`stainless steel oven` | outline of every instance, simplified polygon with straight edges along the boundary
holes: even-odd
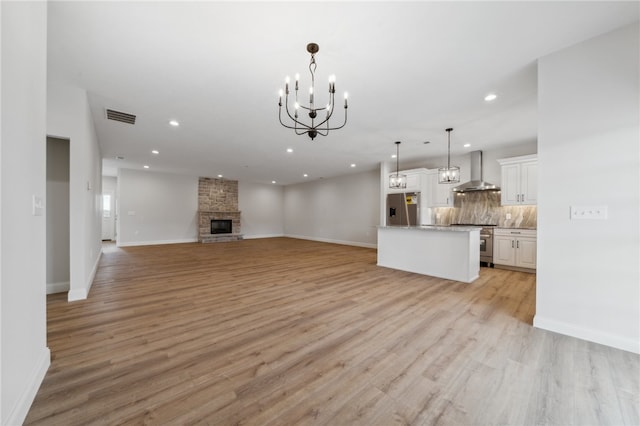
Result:
[[[454,224],[451,226],[481,226],[482,228],[480,232],[480,263],[486,263],[486,266],[493,267],[493,228],[497,225],[479,224]]]
[[[493,267],[493,228],[483,227],[480,232],[480,262],[486,262],[488,266]]]

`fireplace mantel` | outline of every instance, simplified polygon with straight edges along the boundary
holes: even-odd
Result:
[[[198,210],[198,213],[201,214],[225,214],[229,213],[234,214],[239,214],[242,212],[240,211],[230,211],[226,210],[222,211],[204,210]]]

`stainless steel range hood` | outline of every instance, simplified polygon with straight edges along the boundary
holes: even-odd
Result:
[[[475,191],[498,191],[501,189],[496,185],[483,181],[482,176],[482,151],[477,150],[470,153],[470,172],[471,180],[452,189],[455,192],[461,193]]]

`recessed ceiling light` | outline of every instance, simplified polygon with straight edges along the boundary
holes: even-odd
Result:
[[[308,177],[308,174],[304,173],[306,174],[303,174],[303,177],[306,177],[304,178]]]
[[[157,154],[155,155],[159,154],[159,151],[158,150],[152,150],[152,152],[151,150],[152,154]]]
[[[286,152],[288,153],[292,153],[293,151],[293,149],[291,148],[287,148]]]
[[[173,120],[169,121],[169,123],[170,125],[175,127],[179,126],[179,122],[176,120]]]
[[[395,158],[398,156],[396,154],[392,154],[391,157],[391,158]]]
[[[148,169],[151,167],[147,165],[143,165],[143,168]]]
[[[486,95],[484,99],[485,101],[489,102],[494,100],[498,97],[497,96],[495,93],[491,93],[487,95]]]
[[[467,148],[471,146],[471,144],[467,143],[462,146],[466,148]]]
[[[218,174],[217,176],[218,178],[222,178],[224,176],[222,174]]]
[[[356,166],[355,162],[354,164],[353,162],[350,166],[351,168],[355,168]]]
[[[271,183],[273,184],[276,184],[276,181],[274,180],[273,179]]]

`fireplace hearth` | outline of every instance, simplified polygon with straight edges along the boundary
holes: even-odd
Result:
[[[211,234],[228,234],[232,233],[232,220],[222,219],[211,219]]]

